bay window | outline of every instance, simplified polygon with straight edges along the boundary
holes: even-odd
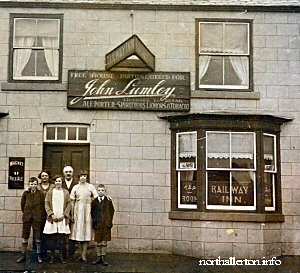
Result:
[[[61,39],[62,25],[62,17],[59,15],[12,15],[11,44],[11,54],[10,58],[11,76],[10,74],[11,81],[58,81],[61,77],[61,53],[62,43]]]
[[[199,114],[170,115],[160,118],[169,120],[172,134],[171,164],[172,206],[170,214],[170,219],[212,220],[235,221],[255,221],[259,222],[270,221],[283,221],[281,202],[280,165],[278,163],[280,159],[280,125],[291,120],[287,118],[264,115],[215,113],[203,113]]]

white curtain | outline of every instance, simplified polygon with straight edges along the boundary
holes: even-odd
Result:
[[[242,82],[241,85],[246,86],[248,86],[249,81],[248,76],[248,58],[243,56],[237,57],[239,56],[230,56],[230,61],[237,75]]]
[[[15,37],[15,43],[20,47],[25,47],[23,48],[14,50],[13,62],[14,72],[14,77],[18,77],[22,76],[22,73],[24,69],[30,58],[31,52],[32,52],[32,48],[34,41],[34,37],[18,36],[19,37]]]
[[[43,44],[45,55],[46,61],[52,76],[57,77],[58,75],[59,63],[59,54],[57,48],[58,39],[57,38],[47,37],[43,37],[42,42],[43,40]]]
[[[211,56],[207,56],[203,55],[204,56],[200,56],[199,63],[199,80],[201,80],[205,74],[208,68],[211,58]]]

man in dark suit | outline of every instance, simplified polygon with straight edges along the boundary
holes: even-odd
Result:
[[[17,260],[16,263],[21,263],[26,261],[26,255],[28,244],[28,240],[30,236],[30,231],[32,227],[33,231],[33,237],[36,243],[36,250],[38,262],[42,264],[41,249],[41,234],[43,229],[46,216],[45,211],[45,197],[42,191],[37,189],[38,183],[38,179],[35,177],[31,177],[29,180],[29,188],[23,194],[21,200],[21,209],[23,213],[22,220],[23,221],[22,234],[23,241],[22,244],[22,257]]]
[[[108,266],[108,264],[105,260],[107,245],[107,241],[111,241],[111,229],[113,224],[114,207],[111,198],[106,197],[106,187],[102,184],[97,185],[97,191],[99,196],[92,201],[91,206],[91,212],[93,223],[93,228],[95,233],[95,237],[94,239],[97,244],[96,247],[97,256],[97,260],[92,263],[93,265],[100,264],[105,265],[103,266]]]
[[[63,177],[62,188],[68,190],[70,194],[72,190],[75,185],[78,184],[77,180],[75,180],[74,175],[74,171],[72,167],[70,166],[65,166],[63,170]],[[67,238],[68,252],[69,257],[75,256],[74,255],[76,251],[76,242]],[[71,228],[72,222],[71,224],[70,222],[70,230]],[[72,214],[72,210],[71,208],[71,212]],[[72,216],[71,214],[71,218],[72,220]]]
[[[63,174],[64,178],[63,179],[62,188],[63,188],[69,191],[70,194],[72,190],[75,185],[78,184],[77,180],[74,179],[74,171],[72,167],[70,166],[65,166],[63,170]]]

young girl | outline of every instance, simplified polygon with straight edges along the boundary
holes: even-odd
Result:
[[[66,248],[66,234],[70,234],[69,223],[70,212],[71,206],[71,201],[70,196],[68,191],[62,188],[62,177],[58,175],[54,177],[55,188],[47,193],[45,201],[45,207],[47,215],[47,220],[43,232],[46,234],[52,234],[57,236],[60,252],[60,262],[65,264]],[[51,255],[49,263],[54,263],[55,249],[52,245],[51,251]]]

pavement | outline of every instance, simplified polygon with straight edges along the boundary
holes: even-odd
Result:
[[[108,253],[106,260],[111,266],[106,267],[99,265],[92,265],[92,261],[97,257],[91,251],[88,256],[88,264],[80,262],[75,259],[71,260],[69,259],[66,264],[61,264],[57,258],[52,265],[47,260],[40,264],[36,260],[34,253],[27,253],[27,262],[19,264],[15,262],[20,256],[20,252],[0,252],[0,273],[17,273],[21,272],[32,273],[85,273],[108,272],[144,272],[167,273],[173,272],[176,273],[221,273],[225,272],[236,273],[276,273],[280,272],[287,273],[300,273],[300,256],[284,256],[266,260],[256,261],[254,266],[252,260],[235,260],[232,258],[225,260],[218,259],[212,260],[200,260],[197,258],[168,254],[122,253]]]

